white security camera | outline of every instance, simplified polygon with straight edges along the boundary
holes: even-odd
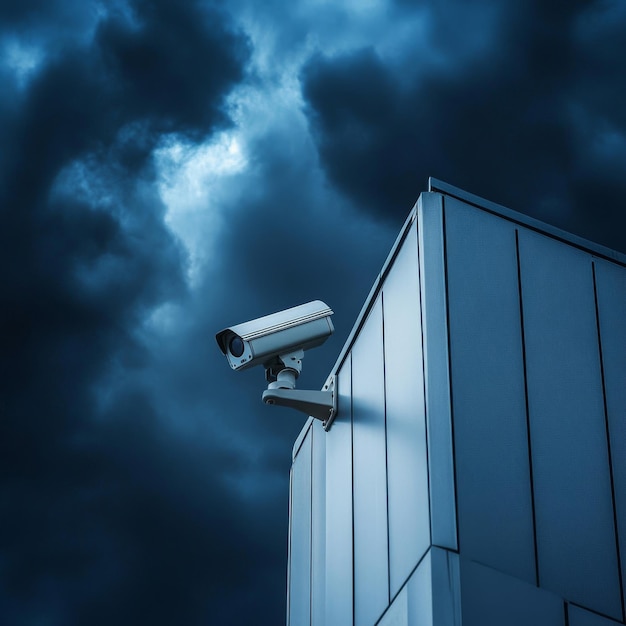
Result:
[[[240,370],[260,364],[269,364],[279,355],[316,347],[324,343],[334,330],[330,316],[334,313],[326,304],[318,300],[224,329],[215,336],[222,353],[226,356],[231,367],[235,370]]]
[[[334,330],[330,316],[334,313],[324,302],[317,300],[227,328],[216,334],[216,340],[221,351],[226,357],[232,369],[237,371],[262,364],[266,371],[266,379],[270,383],[262,398],[265,403],[289,406],[324,420],[334,414],[336,407],[334,389],[322,391],[295,391],[295,382],[301,371],[304,351],[322,345]]]

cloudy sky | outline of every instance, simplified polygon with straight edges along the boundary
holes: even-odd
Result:
[[[333,306],[336,333],[323,347],[307,354],[300,387],[320,388],[404,219],[430,175],[626,253],[626,3],[619,0],[548,2],[541,0],[293,0],[5,0],[0,3],[0,329],[0,621],[8,626],[181,625],[283,623],[285,610],[288,480],[292,444],[306,418],[262,403],[263,371],[230,372],[213,337],[224,326],[318,298]]]

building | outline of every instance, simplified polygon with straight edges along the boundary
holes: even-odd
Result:
[[[295,443],[291,476],[288,617],[289,625],[383,626],[608,626],[624,622],[626,542],[626,257],[432,179],[429,192],[422,194],[407,220],[330,375],[336,375],[339,411],[331,425],[310,418]]]

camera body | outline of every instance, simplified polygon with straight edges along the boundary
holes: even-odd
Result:
[[[226,357],[232,369],[237,371],[258,365],[262,365],[269,369],[279,356],[316,347],[324,343],[334,330],[330,316],[334,313],[324,302],[317,300],[227,328],[216,334],[216,340],[221,351]]]

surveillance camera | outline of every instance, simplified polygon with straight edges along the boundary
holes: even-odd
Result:
[[[217,333],[216,338],[219,348],[226,357],[232,369],[238,371],[261,364],[269,369],[273,361],[282,356],[316,347],[324,343],[334,330],[330,317],[334,313],[324,302],[317,300],[250,321],[229,327]]]
[[[330,424],[337,412],[337,398],[334,379],[321,391],[295,390],[296,380],[301,372],[304,350],[322,345],[334,330],[330,317],[334,312],[323,302],[318,300],[224,329],[215,335],[218,345],[233,370],[240,370],[261,364],[266,369],[266,379],[269,384],[262,397],[265,404],[290,407]]]

